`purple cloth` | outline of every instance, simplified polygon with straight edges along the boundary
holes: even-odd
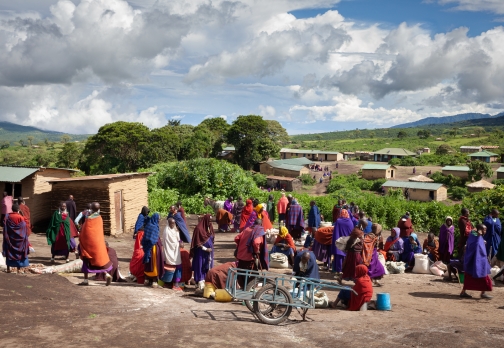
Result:
[[[233,203],[228,200],[227,199],[224,203],[224,209],[229,212],[232,212],[233,208]]]
[[[269,270],[269,255],[265,232],[262,226],[257,225],[253,229],[252,233],[246,243],[249,252],[254,254],[253,245],[253,241],[257,238],[262,237],[263,241],[262,244],[262,248],[260,251],[259,259],[261,263],[262,270]]]
[[[374,249],[369,267],[368,268],[368,274],[370,278],[374,279],[378,279],[382,277],[385,273],[385,270],[378,258],[378,253],[376,249]]]
[[[468,237],[466,248],[466,252],[464,258],[464,266],[465,272],[469,274],[474,278],[485,278],[490,273],[490,265],[488,261],[487,256],[484,240],[481,236],[475,235],[477,234],[471,232]]]
[[[85,262],[83,261],[82,269],[82,273],[106,273],[111,271],[113,267],[112,263],[107,269],[92,269],[88,267],[87,262]]]
[[[3,234],[3,251],[7,260],[16,261],[21,261],[25,260],[28,256],[29,250],[29,244],[28,240],[26,222],[22,218],[22,217],[14,213],[13,216],[17,215],[17,218],[13,219],[21,219],[19,223],[15,223],[14,220],[9,218],[9,214],[6,215],[5,220],[5,224]]]
[[[67,259],[71,250],[72,251],[75,250],[77,245],[76,244],[75,239],[72,237],[71,236],[69,243],[70,245],[70,249],[62,249],[56,250],[56,243],[52,244],[51,247],[51,254],[57,256],[65,256]]]
[[[304,216],[302,207],[295,201],[293,200],[290,206],[290,209],[287,215],[287,220],[286,224],[288,228],[295,227],[300,227],[304,228]]]
[[[253,226],[255,221],[257,218],[257,213],[254,211],[252,211],[243,229],[242,230]]]
[[[197,282],[204,280],[208,272],[213,266],[214,251],[213,248],[213,237],[207,240],[203,245],[207,248],[212,248],[212,251],[210,253],[198,247],[194,251],[194,255],[192,263],[192,269],[194,273],[194,280]]]
[[[453,224],[449,227],[446,226],[446,224],[443,224],[440,229],[439,238],[439,250],[441,255],[449,254],[450,256],[453,252],[454,248],[454,226]]]
[[[334,257],[333,264],[333,271],[338,272],[342,272],[342,267],[343,261],[346,255],[346,253],[338,249],[335,245],[336,240],[341,237],[345,237],[350,235],[354,227],[353,221],[349,218],[345,218],[339,217],[336,221],[334,225],[334,231],[332,237],[331,249],[331,253]]]
[[[314,240],[312,250],[317,260],[323,262],[325,265],[329,265],[331,258],[331,245],[325,245],[321,244],[316,240]]]

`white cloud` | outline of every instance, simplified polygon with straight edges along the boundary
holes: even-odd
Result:
[[[260,115],[267,119],[274,119],[276,112],[275,108],[272,106],[267,106],[259,105],[259,115]]]
[[[439,3],[443,5],[450,4],[456,4],[455,9],[459,10],[468,11],[489,11],[494,12],[500,14],[504,14],[504,2],[501,0],[438,0]]]

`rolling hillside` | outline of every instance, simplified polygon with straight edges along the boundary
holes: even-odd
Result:
[[[391,127],[392,128],[404,128],[419,127],[429,125],[435,125],[468,121],[480,119],[484,119],[494,117],[503,116],[504,114],[501,114],[493,116],[489,114],[473,113],[467,113],[465,114],[460,114],[452,116],[440,117],[428,117],[414,122],[398,125]]]
[[[58,132],[40,129],[35,127],[18,125],[13,123],[5,122],[0,122],[0,141],[6,141],[13,145],[21,140],[27,141],[28,137],[33,137],[32,143],[35,144],[44,142],[46,138],[50,142],[60,141],[61,138],[65,133]],[[78,135],[68,134],[71,138],[72,141],[81,141],[87,139],[90,135]]]

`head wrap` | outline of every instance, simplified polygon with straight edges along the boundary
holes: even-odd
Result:
[[[413,237],[416,242],[418,238],[417,239],[417,234],[416,233],[412,233],[411,232],[410,237]]]
[[[364,265],[361,264],[361,265],[356,266],[355,271],[355,278],[360,278],[366,276],[368,273],[368,268]]]
[[[254,210],[257,214],[257,217],[260,219],[262,219],[262,214],[259,212],[263,209],[263,205],[262,204],[258,204],[254,209]]]
[[[279,232],[279,236],[282,238],[285,238],[286,237],[288,233],[288,229],[284,226],[282,226]]]
[[[445,219],[445,223],[446,225],[446,221],[449,220],[452,222],[452,226],[453,224],[453,218],[451,216],[447,216]]]
[[[396,234],[396,236],[394,237],[398,238],[400,234],[400,229],[397,227],[393,227],[391,231],[393,230]]]
[[[373,222],[372,228],[372,232],[377,235],[381,233],[382,231],[382,226],[380,224],[374,223]]]

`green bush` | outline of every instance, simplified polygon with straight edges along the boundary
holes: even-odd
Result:
[[[449,188],[448,193],[452,199],[457,200],[461,200],[465,197],[469,195],[469,192],[467,188],[463,187],[454,187],[450,189]]]
[[[379,179],[372,181],[372,185],[370,190],[375,191],[380,191],[382,186],[382,185],[388,180],[384,178],[383,179]]]
[[[497,180],[493,180],[492,183],[499,186],[504,185],[504,179],[495,179]]]
[[[307,185],[310,186],[316,184],[316,180],[309,174],[302,174],[299,178],[303,184],[303,185]]]
[[[266,187],[267,183],[267,176],[259,173],[256,173],[252,175],[252,178],[258,187]]]
[[[398,158],[395,158],[391,159],[388,163],[388,164],[397,166],[400,165],[401,165],[401,159]]]

